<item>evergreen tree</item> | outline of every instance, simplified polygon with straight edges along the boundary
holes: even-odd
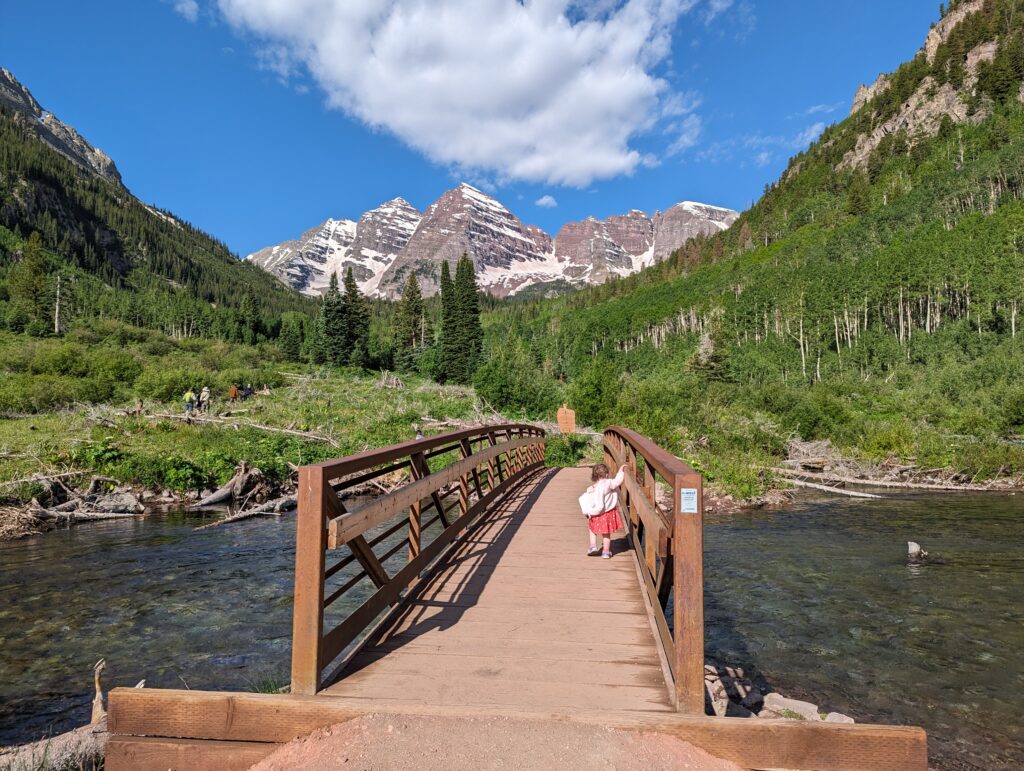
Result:
[[[480,320],[479,299],[473,262],[468,256],[463,255],[457,265],[454,286],[454,308],[452,312],[454,331],[454,353],[453,366],[448,374],[452,381],[464,384],[471,383],[474,375],[481,362],[483,334]]]
[[[283,315],[280,332],[278,338],[278,344],[284,354],[290,359],[297,361],[301,358],[303,343],[303,334],[302,315],[290,312]]]
[[[250,345],[256,342],[259,325],[259,321],[256,310],[256,303],[251,292],[247,292],[243,297],[238,310],[238,316],[240,331],[240,341]]]
[[[855,173],[848,190],[847,207],[849,212],[856,216],[861,216],[868,213],[870,206],[870,185],[867,176],[860,172]]]
[[[28,328],[35,334],[37,329],[41,332],[46,321],[51,321],[45,328],[52,328],[50,300],[50,283],[47,269],[46,258],[39,233],[34,231],[23,247],[21,260],[9,270],[7,281],[10,300],[7,321],[12,330],[19,331]]]
[[[357,285],[351,267],[346,272],[344,283],[344,309],[346,320],[346,325],[348,361],[352,366],[365,367],[368,362],[369,312],[366,302]]]
[[[410,371],[416,368],[418,350],[421,346],[424,307],[421,291],[414,272],[410,272],[398,307],[395,321],[397,341],[396,365],[403,370]]]
[[[322,355],[324,362],[333,366],[344,366],[348,361],[349,347],[349,329],[345,303],[339,291],[338,282],[336,273],[332,273],[328,290],[324,297],[321,312]]]
[[[440,296],[442,309],[438,364],[437,378],[439,382],[446,382],[451,376],[456,358],[455,288],[451,277],[449,264],[446,260],[442,262],[440,281]]]

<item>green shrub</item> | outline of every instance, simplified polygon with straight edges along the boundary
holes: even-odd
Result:
[[[180,400],[188,388],[199,388],[204,380],[207,373],[198,367],[184,367],[166,368],[158,362],[146,366],[135,382],[135,391],[142,397],[164,402]]]
[[[575,434],[555,434],[547,436],[545,451],[545,462],[547,467],[559,467],[564,468],[577,466],[586,455],[592,443],[588,437]]]
[[[515,343],[503,347],[477,370],[473,384],[478,394],[498,410],[510,411],[529,416],[549,416],[558,403],[560,394],[558,384],[552,379],[545,376],[522,344]]]

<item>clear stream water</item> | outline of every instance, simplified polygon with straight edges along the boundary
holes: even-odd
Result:
[[[1024,496],[927,495],[868,501],[804,498],[790,507],[708,519],[705,526],[707,654],[754,669],[778,690],[859,719],[922,725],[929,731],[932,765],[949,769],[1024,768]],[[92,694],[91,667],[100,656],[108,659],[108,686],[132,685],[145,677],[148,686],[251,690],[268,681],[288,681],[295,519],[262,518],[197,533],[191,528],[209,520],[179,513],[92,524],[0,546],[0,745],[22,742],[88,722]],[[946,563],[907,567],[905,541],[917,540]]]

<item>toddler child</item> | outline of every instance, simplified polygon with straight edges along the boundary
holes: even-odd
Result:
[[[602,513],[588,517],[590,546],[587,556],[600,556],[605,559],[611,559],[611,534],[622,529],[623,525],[618,512],[616,491],[624,481],[625,464],[621,467],[614,478],[609,478],[610,471],[606,464],[598,463],[593,467],[591,477],[593,484],[587,491],[596,493],[603,498]],[[597,536],[602,536],[602,548],[598,547]]]

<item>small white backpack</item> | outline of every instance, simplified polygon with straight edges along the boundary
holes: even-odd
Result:
[[[588,519],[603,513],[604,505],[604,497],[602,493],[594,487],[590,487],[579,498],[579,504],[582,512]]]

